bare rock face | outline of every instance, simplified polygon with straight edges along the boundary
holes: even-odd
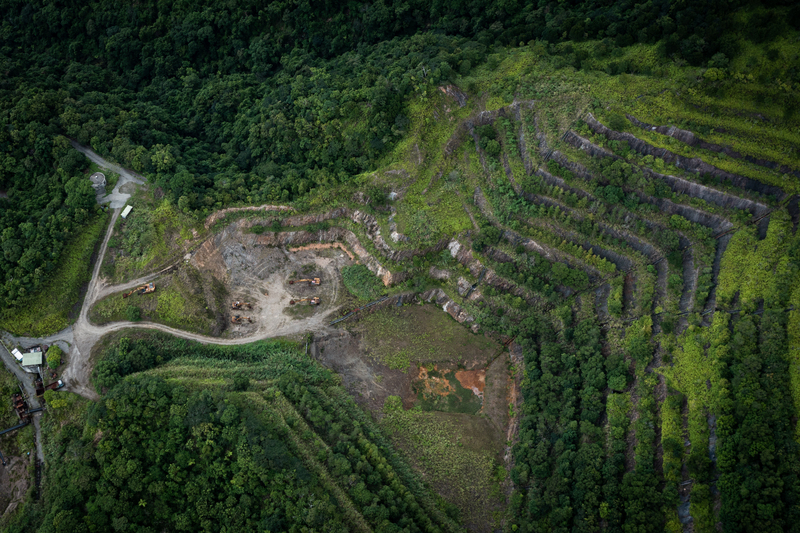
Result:
[[[321,222],[333,219],[345,217],[348,215],[348,208],[338,208],[331,211],[323,213],[315,214],[291,216],[286,218],[281,221],[281,225],[284,227],[294,227],[307,225]]]
[[[363,205],[367,205],[371,199],[367,196],[363,192],[359,191],[354,194],[352,198],[353,202]]]
[[[463,277],[459,277],[457,284],[457,290],[459,295],[463,297],[468,293],[471,288],[471,284]]]
[[[412,258],[418,255],[425,255],[431,252],[438,252],[444,249],[448,245],[448,240],[444,239],[432,246],[417,250],[395,250],[391,248],[382,235],[380,229],[380,225],[375,217],[366,213],[357,210],[352,213],[351,218],[352,221],[363,226],[368,236],[372,241],[376,247],[387,259],[397,262],[401,262]]]
[[[453,317],[459,323],[474,323],[474,318],[466,313],[463,309],[450,299],[442,289],[432,289],[419,296],[422,300],[430,303],[434,302],[438,305],[442,307],[442,309]]]
[[[445,280],[449,279],[451,274],[448,270],[443,269],[439,269],[432,265],[429,271],[429,276],[434,279]]]
[[[458,104],[461,109],[466,105],[467,99],[467,95],[463,92],[457,87],[453,85],[448,85],[444,86],[440,86],[438,89],[448,96],[454,99]]]

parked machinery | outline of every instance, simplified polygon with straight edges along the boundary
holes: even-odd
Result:
[[[155,284],[152,282],[145,285],[140,286],[134,289],[127,293],[122,294],[124,299],[130,296],[135,293],[138,294],[146,294],[151,293],[155,291]]]
[[[308,282],[309,285],[317,285],[317,286],[321,284],[321,280],[317,276],[317,278],[306,279],[292,280],[289,281],[289,284],[292,284],[304,282]]]
[[[239,315],[233,315],[231,318],[231,323],[236,324],[241,324],[245,322],[249,323],[253,323],[250,317],[243,316]]]
[[[252,309],[252,305],[250,303],[244,302],[236,301],[231,304],[231,309],[233,310],[248,309]]]
[[[320,303],[320,298],[318,297],[315,297],[311,298],[303,298],[296,300],[290,300],[290,305],[294,305],[294,304],[303,302],[308,301],[310,306],[311,305],[319,305]]]

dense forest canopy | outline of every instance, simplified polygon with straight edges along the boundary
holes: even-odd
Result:
[[[326,3],[294,2],[176,3],[142,2],[122,7],[109,1],[80,5],[4,0],[0,6],[0,171],[1,233],[0,306],[9,306],[37,290],[56,265],[66,237],[92,215],[92,192],[85,180],[77,179],[83,159],[69,148],[68,137],[152,179],[183,212],[207,213],[226,204],[296,200],[315,188],[346,181],[370,168],[402,137],[408,126],[407,98],[464,75],[503,47],[538,40],[551,43],[603,38],[604,47],[660,42],[662,56],[698,64],[722,64],[738,53],[737,37],[762,42],[800,25],[800,9],[789,2],[770,2],[761,7],[747,5],[747,17],[734,17],[744,2],[524,2],[518,1]],[[785,73],[796,82],[800,72]]]
[[[98,386],[111,386],[100,401],[81,406],[72,420],[55,421],[48,444],[48,477],[41,504],[16,515],[5,532],[75,533],[94,531],[144,532],[169,531],[338,531],[434,532],[457,531],[450,506],[436,501],[369,418],[362,413],[330,372],[305,357],[295,344],[276,342],[229,348],[201,345],[155,333],[142,339],[121,338],[101,355],[107,364],[94,376]],[[186,382],[143,373],[156,365],[180,358],[179,376],[192,376]],[[62,408],[50,402],[57,418]],[[209,369],[215,369],[215,379],[208,380]]]

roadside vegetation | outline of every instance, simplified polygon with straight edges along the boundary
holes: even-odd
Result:
[[[0,327],[13,334],[37,337],[53,334],[69,326],[77,317],[81,301],[81,294],[91,277],[93,255],[99,246],[111,215],[107,213],[98,216],[79,233],[66,247],[64,255],[59,261],[59,267],[53,278],[45,282],[41,290],[18,301],[17,305],[2,310],[0,317]]]
[[[134,294],[125,299],[122,295],[128,291],[112,294],[95,303],[90,310],[89,317],[93,323],[100,325],[118,321],[153,321],[184,330],[209,335],[219,335],[226,326],[224,313],[225,307],[222,300],[225,290],[224,286],[213,278],[209,279],[190,265],[181,265],[176,272],[155,278],[156,292],[142,295]]]
[[[183,214],[168,201],[155,199],[153,187],[138,190],[127,203],[134,207],[127,219],[118,217],[100,273],[112,283],[119,283],[154,272],[178,262],[198,241],[202,227],[194,219]]]

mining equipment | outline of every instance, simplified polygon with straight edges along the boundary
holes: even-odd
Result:
[[[318,285],[322,284],[320,278],[315,278],[311,279],[307,279],[291,280],[290,279],[289,284],[292,284],[304,282],[308,282],[309,285]]]
[[[312,298],[303,298],[296,300],[290,300],[290,305],[295,305],[293,304],[308,301],[310,305],[319,305],[320,301],[320,297],[314,297]]]
[[[252,309],[252,305],[250,303],[244,302],[236,301],[231,304],[231,309],[233,310],[248,309]]]
[[[155,291],[155,284],[152,282],[145,285],[136,288],[127,293],[122,294],[124,299],[135,293],[138,294],[147,294],[151,293]]]
[[[30,421],[31,416],[28,412],[28,406],[21,393],[14,393],[12,396],[12,404],[14,409],[20,420],[24,423],[26,423]]]
[[[231,318],[231,323],[236,324],[240,324],[246,321],[250,323],[252,323],[251,317],[247,317],[238,315],[233,315]]]
[[[61,388],[65,386],[62,380],[58,380],[51,383],[45,387],[45,390],[56,390]]]

